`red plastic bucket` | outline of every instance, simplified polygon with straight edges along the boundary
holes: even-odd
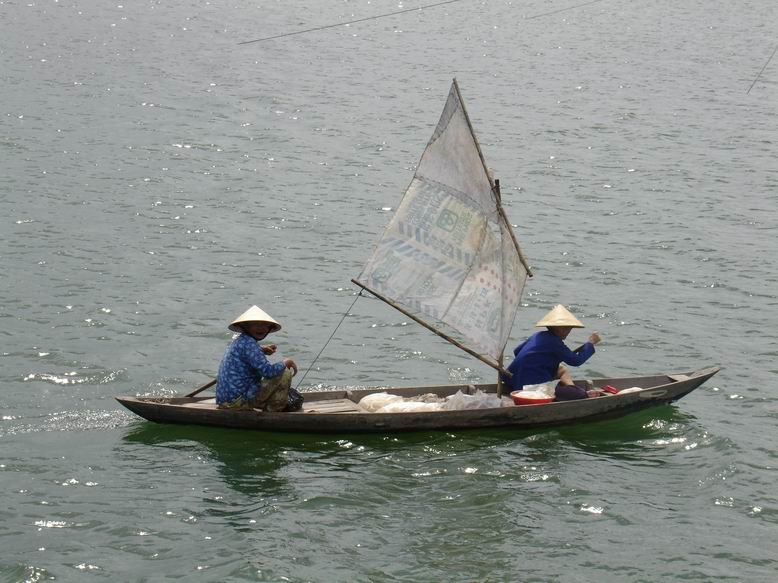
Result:
[[[554,402],[554,397],[550,397],[542,393],[526,391],[512,391],[510,396],[516,405],[533,405]]]

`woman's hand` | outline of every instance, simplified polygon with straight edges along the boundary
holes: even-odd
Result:
[[[269,345],[265,345],[261,346],[261,351],[262,349],[263,353],[267,355],[271,355],[275,353],[278,347],[274,344],[267,344]]]
[[[591,344],[595,345],[599,343],[601,341],[601,337],[599,333],[596,331],[589,336],[588,340]]]
[[[296,363],[292,359],[288,358],[284,358],[282,362],[288,368],[294,369],[293,370],[295,375],[297,374],[298,370]]]

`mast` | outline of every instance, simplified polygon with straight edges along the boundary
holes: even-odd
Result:
[[[492,188],[497,210],[502,221],[505,229],[510,236],[520,261],[526,270],[528,277],[533,277],[532,271],[520,247],[514,232],[512,226],[502,205],[499,179],[493,180],[487,165],[477,137],[459,89],[457,80],[454,77],[453,82],[465,119],[467,123],[488,180]],[[505,347],[503,345],[500,355],[498,370],[509,378],[513,376],[503,368],[503,362]],[[502,373],[497,378],[497,396],[501,397],[503,388]]]
[[[454,77],[453,82],[459,102],[482,164],[488,180],[495,195],[496,207],[513,242],[522,264],[525,268],[529,277],[533,277],[532,271],[524,256],[514,232],[501,203],[501,195],[499,189],[499,180],[493,180],[490,173],[473,127],[463,99],[460,92],[457,80]]]
[[[493,190],[497,203],[498,209],[502,209],[501,202],[500,179],[495,179],[493,183]],[[503,393],[503,386],[502,375],[498,373],[496,384],[496,393],[498,398],[501,398]],[[505,344],[503,346],[499,356],[499,363],[502,367],[504,363]],[[506,220],[507,227],[510,233],[513,234],[510,224]],[[514,237],[514,243],[521,257],[520,249],[519,251],[517,243]],[[501,217],[505,219],[504,214],[501,212]],[[531,278],[531,273],[528,269],[528,274]]]

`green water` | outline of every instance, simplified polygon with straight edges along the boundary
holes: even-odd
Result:
[[[707,455],[728,457],[731,444],[706,434],[699,421],[669,406],[619,420],[537,433],[506,430],[366,436],[323,437],[134,423],[124,428],[98,432],[43,432],[6,439],[6,446],[23,445],[30,453],[27,460],[4,465],[3,474],[12,513],[5,517],[4,550],[20,560],[3,567],[9,581],[27,565],[26,575],[77,580],[88,575],[128,581],[184,578],[203,581],[482,580],[605,580],[738,579],[734,565],[748,556],[753,574],[773,561],[764,544],[771,530],[757,511],[731,499],[717,475],[735,477],[729,463],[714,469],[703,463]],[[751,533],[750,537],[721,545],[720,529]]]

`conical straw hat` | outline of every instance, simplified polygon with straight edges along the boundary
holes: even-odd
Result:
[[[562,305],[557,305],[540,320],[537,322],[536,327],[546,327],[551,326],[570,327],[583,328],[584,326],[575,316]]]
[[[253,305],[230,324],[229,329],[235,332],[243,332],[239,325],[244,323],[253,322],[270,323],[273,327],[270,332],[276,332],[281,329],[281,325],[265,312],[255,305]]]

